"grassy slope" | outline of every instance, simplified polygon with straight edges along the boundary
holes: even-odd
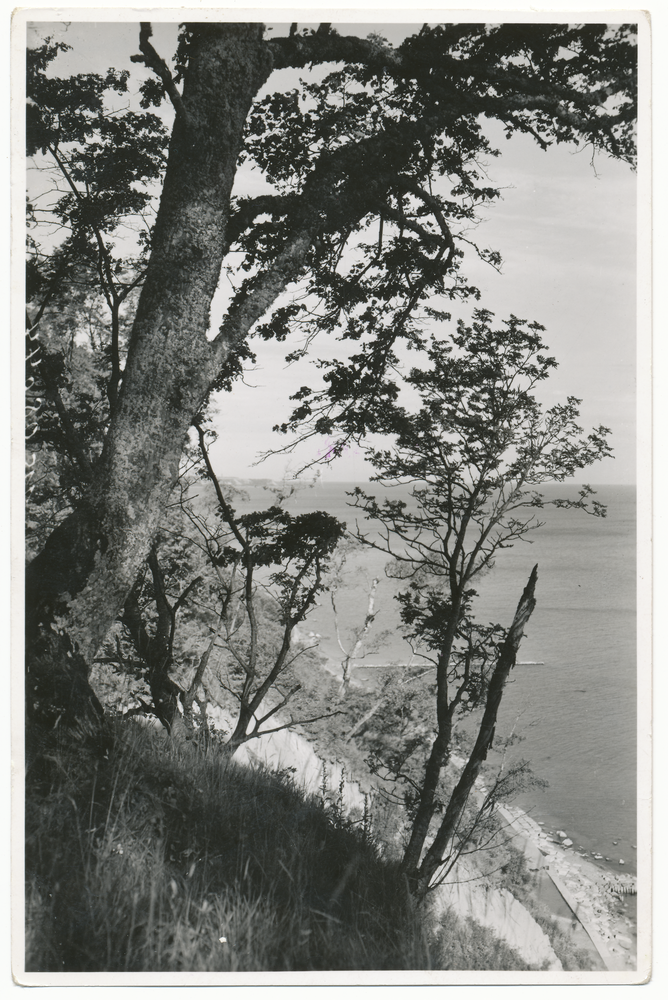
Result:
[[[87,746],[61,735],[31,754],[26,790],[26,969],[32,971],[259,971],[370,969],[526,969],[521,959],[484,929],[451,918],[436,937],[428,928],[428,913],[416,911],[397,871],[363,830],[299,791],[289,777],[238,767],[213,751],[206,755],[190,744],[177,744],[137,724],[114,722],[103,745]]]

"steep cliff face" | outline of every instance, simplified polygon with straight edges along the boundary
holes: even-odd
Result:
[[[364,811],[365,797],[360,785],[346,777],[344,766],[337,762],[325,761],[318,757],[310,743],[293,730],[286,729],[245,743],[236,753],[234,759],[237,763],[246,764],[260,763],[274,770],[295,768],[297,783],[309,793],[318,793],[325,787],[328,793],[338,802],[341,795],[341,808],[347,813],[357,810]],[[209,706],[208,713],[211,720],[218,728],[230,729],[234,723],[224,710]]]
[[[509,945],[530,965],[552,971],[562,971],[562,965],[551,947],[549,939],[529,913],[509,891],[493,889],[474,880],[477,874],[469,865],[466,869],[460,861],[457,876],[460,881],[440,887],[434,894],[434,912],[437,919],[451,908],[462,920],[471,917],[478,923],[492,931]],[[359,784],[347,778],[340,763],[322,760],[317,756],[309,742],[294,731],[284,730],[249,742],[237,751],[234,759],[241,764],[261,763],[275,770],[295,767],[297,780],[308,792],[317,793],[324,787],[338,801],[340,795],[344,812],[364,809],[364,794]],[[215,709],[211,714],[216,725],[231,725],[221,709]]]
[[[487,886],[478,881],[465,881],[475,877],[476,873],[470,866],[462,867],[461,861],[453,877],[459,880],[440,887],[434,891],[434,912],[437,918],[451,909],[462,919],[471,917],[479,924],[491,930],[522,957],[527,964],[550,971],[562,971],[562,965],[551,946],[550,940],[531,915],[508,890]]]
[[[344,766],[337,762],[323,760],[318,757],[309,742],[298,734],[288,729],[259,738],[242,746],[233,759],[240,763],[260,762],[274,770],[279,770],[292,767],[296,769],[296,780],[308,793],[319,793],[323,788],[338,801],[340,797],[342,810],[348,814],[354,810],[364,811],[364,794],[358,783],[346,777]]]

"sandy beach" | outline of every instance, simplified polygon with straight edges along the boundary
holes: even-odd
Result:
[[[569,840],[564,831],[549,831],[517,807],[503,806],[498,809],[513,829],[526,855],[535,862],[542,872],[548,875],[561,897],[583,927],[607,968],[612,971],[632,971],[637,965],[636,877],[632,875],[614,872],[597,859],[587,856],[574,845],[563,843]]]

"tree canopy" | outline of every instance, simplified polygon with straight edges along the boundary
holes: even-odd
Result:
[[[358,486],[351,497],[377,534],[371,536],[358,526],[359,540],[394,557],[396,575],[410,585],[397,595],[403,628],[413,645],[436,668],[435,733],[420,785],[416,812],[403,865],[418,891],[425,892],[443,860],[461,821],[463,810],[493,740],[498,706],[527,621],[535,606],[536,566],[510,628],[475,621],[476,579],[493,567],[497,555],[541,526],[537,515],[547,503],[605,517],[606,507],[591,498],[591,486],[582,486],[577,497],[545,500],[543,484],[564,481],[609,454],[608,428],[599,426],[586,435],[577,422],[579,400],[572,398],[543,412],[534,391],[556,365],[541,338],[542,328],[514,317],[497,327],[490,312],[477,309],[471,327],[460,321],[456,334],[433,336],[423,367],[410,370],[405,383],[417,392],[418,406],[387,405],[382,419],[389,446],[368,450],[375,473],[371,481],[384,489],[381,501]],[[422,853],[432,818],[437,810],[440,775],[451,756],[453,735],[457,719],[485,705],[476,743],[427,853]],[[410,486],[410,502],[392,497],[393,486]]]
[[[302,386],[286,429],[303,435],[334,431],[339,450],[347,438],[381,428],[386,406],[398,398],[397,344],[424,347],[424,320],[441,318],[451,301],[476,295],[463,270],[466,226],[497,193],[480,168],[480,157],[497,154],[484,135],[484,119],[500,121],[506,134],[528,133],[543,149],[554,143],[590,144],[609,155],[633,163],[636,87],[634,26],[514,24],[427,25],[395,48],[379,37],[341,36],[328,24],[271,38],[260,23],[184,24],[172,71],[152,46],[150,24],[138,27],[138,57],[156,76],[142,87],[143,109],[107,112],[104,94],[126,92],[130,67],[61,79],[48,72],[60,44],[47,42],[28,58],[28,153],[49,158],[63,185],[52,218],[67,234],[50,252],[30,229],[27,327],[51,360],[30,360],[60,430],[48,442],[78,480],[26,574],[28,712],[57,702],[68,715],[84,712],[90,658],[122,608],[147,555],[174,482],[186,437],[216,388],[230,387],[250,349],[249,334],[281,340],[295,324],[304,329],[306,350],[318,332],[342,338],[352,348],[345,360],[323,360],[324,389]],[[72,364],[52,321],[75,291],[83,297],[82,312],[105,308],[89,387],[70,389]],[[233,270],[235,288],[218,332],[209,330],[211,301],[224,267]],[[235,182],[247,166],[258,167],[270,193],[236,198]],[[150,109],[167,96],[175,107],[175,120],[169,143],[161,121]],[[308,78],[284,87],[283,69],[308,70]],[[120,236],[129,219],[141,230],[128,247]],[[284,293],[298,282],[304,299],[285,303]],[[148,214],[157,182],[161,187],[156,221]],[[95,433],[87,433],[85,407],[96,409]],[[498,250],[478,248],[485,259],[498,264]],[[81,693],[76,711],[65,705],[75,689]],[[38,220],[31,201],[28,219]]]

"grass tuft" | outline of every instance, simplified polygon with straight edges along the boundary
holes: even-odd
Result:
[[[34,755],[27,777],[26,822],[27,921],[26,966],[29,971],[243,971],[430,968],[431,960],[428,936],[397,869],[382,860],[374,843],[361,831],[313,797],[304,797],[289,776],[239,767],[217,754],[204,755],[187,744],[177,744],[137,724],[117,721],[101,747],[86,747],[62,734]]]
[[[389,861],[370,835],[368,822],[347,820],[339,805],[300,791],[292,775],[239,766],[214,748],[206,754],[191,742],[177,742],[132,720],[109,721],[101,739],[57,731],[29,739],[26,790],[26,963],[27,971],[220,972],[428,969],[526,969],[521,959],[486,930],[448,914],[435,934],[427,905],[417,909],[395,862]]]

